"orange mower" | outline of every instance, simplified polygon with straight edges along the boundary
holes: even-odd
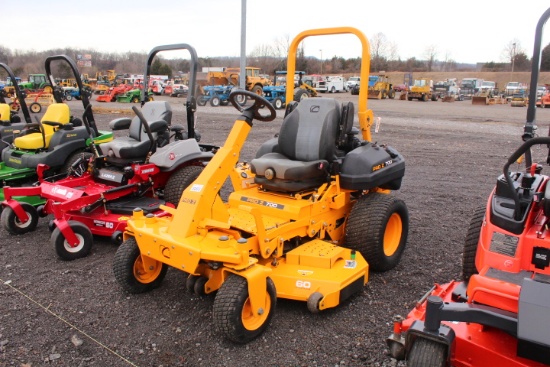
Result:
[[[540,367],[550,365],[550,233],[550,176],[542,174],[543,164],[533,160],[537,150],[540,159],[550,163],[550,151],[540,158],[541,149],[531,151],[532,146],[550,147],[550,137],[535,137],[535,100],[530,98],[523,136],[524,143],[509,157],[485,206],[475,210],[465,237],[461,280],[436,285],[425,294],[406,318],[396,317],[393,332],[387,340],[391,355],[397,359],[406,359],[408,367],[478,367],[495,366],[518,367]],[[540,19],[536,29],[530,88],[530,95],[535,95],[539,72],[542,29],[550,14],[549,8]],[[509,167],[524,156],[525,169],[513,172]]]
[[[288,104],[278,137],[265,142],[251,162],[239,162],[240,151],[256,121],[267,122],[275,120],[276,112],[270,101],[255,93],[233,88],[228,101],[240,112],[225,142],[199,176],[183,191],[176,209],[160,206],[172,216],[158,218],[137,209],[128,221],[122,245],[118,248],[113,263],[114,275],[122,289],[130,293],[144,293],[160,285],[169,266],[188,273],[186,288],[200,295],[216,293],[213,306],[214,325],[222,336],[237,343],[247,343],[265,331],[274,315],[278,298],[303,301],[312,313],[335,307],[364,288],[370,271],[388,271],[398,264],[405,248],[408,231],[408,211],[404,202],[390,193],[400,188],[405,168],[404,158],[391,146],[370,142],[370,127],[373,121],[372,112],[367,109],[367,89],[361,90],[358,102],[358,115],[360,130],[354,127],[355,106],[352,102],[340,103],[331,98],[309,98]],[[363,46],[361,76],[366,81],[369,71],[369,51],[367,38],[355,28],[343,27],[303,31],[291,42],[287,68],[287,101],[293,100],[296,53],[299,44],[305,37],[338,34],[355,34]],[[234,189],[225,203],[219,195],[222,185],[229,179]],[[243,106],[239,103],[246,97],[249,103]]]

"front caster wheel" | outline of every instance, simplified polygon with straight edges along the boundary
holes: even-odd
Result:
[[[199,277],[198,277],[194,283],[193,290],[196,295],[202,297],[206,296],[207,292],[206,294],[205,286],[208,281],[208,278],[201,276]]]
[[[146,292],[158,287],[162,282],[168,269],[167,265],[161,262],[148,258],[144,259],[141,254],[135,238],[129,238],[120,245],[117,250],[113,262],[113,269],[116,280],[125,291],[135,294]]]
[[[61,230],[57,226],[52,232],[50,241],[53,245],[58,256],[63,260],[69,261],[85,257],[90,253],[93,242],[93,236],[89,228],[81,222],[73,221],[69,221],[68,224],[75,234],[75,235],[79,242],[76,245],[72,246],[67,242]]]
[[[407,366],[412,367],[444,367],[446,364],[446,346],[431,340],[423,338],[417,338],[412,346],[407,359]]]
[[[319,292],[314,292],[308,297],[307,302],[307,307],[310,312],[316,314],[314,313],[319,313],[320,309],[319,307],[321,301],[324,296]]]
[[[3,209],[1,214],[0,221],[2,223],[2,227],[9,233],[13,235],[18,235],[27,233],[35,230],[37,226],[38,222],[38,213],[35,207],[28,203],[22,202],[20,204],[22,208],[28,217],[27,221],[22,222],[17,216],[14,211],[11,207],[7,206]]]
[[[227,278],[218,291],[213,306],[213,313],[214,323],[218,331],[230,340],[243,344],[249,342],[257,337],[266,329],[270,322],[275,308],[277,299],[275,285],[271,279],[267,278],[265,309],[253,310],[249,299],[248,290],[248,284],[245,278],[232,274]]]

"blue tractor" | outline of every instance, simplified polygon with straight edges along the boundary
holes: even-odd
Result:
[[[212,86],[202,86],[203,94],[197,98],[197,104],[200,106],[205,106],[209,101],[211,106],[215,107],[228,105],[229,101],[228,99],[231,91],[235,86],[233,85],[216,85]]]
[[[283,109],[286,104],[286,84],[288,80],[286,71],[275,71],[275,79],[273,85],[263,87],[264,98],[270,102],[275,109]],[[294,100],[298,102],[305,98],[318,96],[316,90],[309,84],[302,80],[302,76],[306,73],[303,71],[296,71],[295,74],[298,78],[294,78],[294,85],[296,88],[294,94]]]

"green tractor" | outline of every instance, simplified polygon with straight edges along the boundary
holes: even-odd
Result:
[[[117,96],[116,99],[117,102],[128,103],[139,103],[141,99],[141,89],[136,88],[129,91],[123,94]],[[152,101],[153,99],[153,94],[152,92],[148,92],[148,97],[147,101]]]
[[[29,74],[27,82],[23,82],[19,83],[19,87],[24,90],[33,91],[37,91],[41,90],[48,94],[53,92],[52,86],[45,74]]]

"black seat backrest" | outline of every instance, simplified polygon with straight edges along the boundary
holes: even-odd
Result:
[[[149,124],[155,121],[162,120],[166,121],[170,127],[172,115],[172,109],[168,102],[164,101],[152,101],[145,104],[142,109],[142,113]],[[144,127],[140,121],[139,116],[134,116],[129,127],[129,137],[139,141],[149,141],[149,138]],[[156,139],[156,134],[154,134],[154,135]]]
[[[324,160],[333,161],[336,147],[336,138],[341,115],[341,109],[340,104],[333,99],[327,98],[308,98],[302,100],[295,109],[286,116],[281,127],[278,142],[280,152],[292,160],[305,161]]]

